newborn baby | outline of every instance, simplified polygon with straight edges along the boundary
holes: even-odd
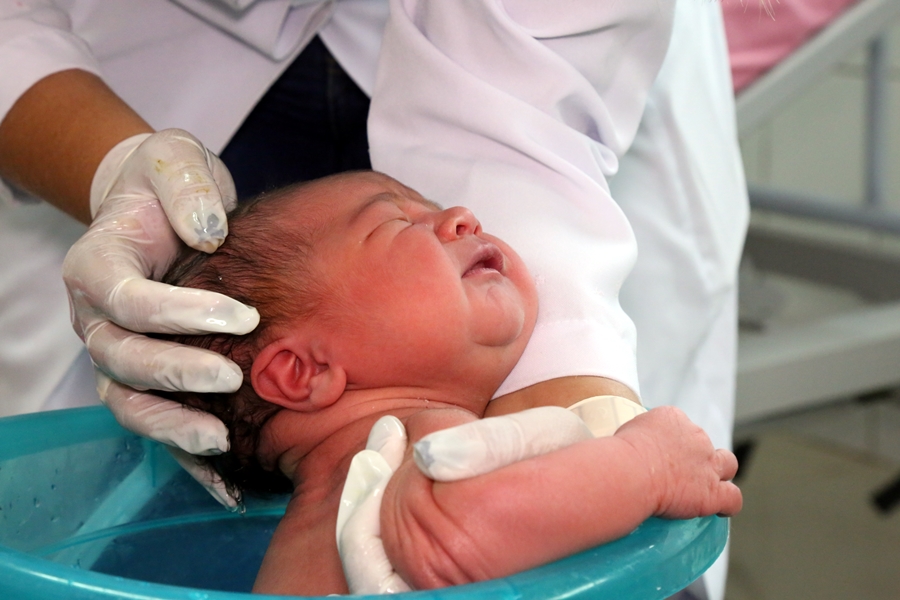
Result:
[[[383,416],[397,417],[412,443],[435,431],[474,421],[490,414],[490,399],[522,354],[534,326],[538,308],[534,284],[522,261],[504,242],[483,232],[477,219],[465,208],[443,209],[393,179],[373,171],[339,175],[282,190],[243,205],[230,216],[230,236],[215,254],[188,253],[169,271],[166,282],[225,293],[260,310],[260,326],[248,336],[199,336],[180,339],[227,355],[244,369],[245,383],[235,395],[180,395],[181,402],[217,414],[229,428],[231,451],[209,459],[228,485],[247,490],[274,491],[293,488],[293,495],[266,555],[253,591],[274,594],[319,595],[348,592],[335,539],[338,505],[351,460],[364,447],[372,426]],[[379,518],[384,549],[397,574],[413,588],[433,588],[505,576],[626,535],[649,516],[684,518],[738,512],[741,492],[729,481],[738,466],[731,452],[714,450],[705,434],[675,409],[656,409],[625,424],[613,436],[588,440],[461,481],[441,483],[426,477],[413,462],[410,446],[385,489]]]

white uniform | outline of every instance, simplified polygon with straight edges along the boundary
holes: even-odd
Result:
[[[749,211],[745,180],[738,148],[731,79],[719,2],[680,1],[677,5],[670,49],[652,90],[635,141],[620,163],[620,172],[609,181],[612,193],[633,226],[639,249],[638,260],[621,292],[623,307],[637,325],[637,361],[643,401],[649,407],[667,404],[678,406],[709,434],[716,447],[731,447],[737,344],[737,272]],[[704,575],[710,599],[724,598],[727,551]]]
[[[62,279],[62,261],[69,246],[84,233],[85,227],[48,204],[33,202],[20,204],[0,204],[0,293],[0,417],[45,409],[96,403],[92,369],[83,345],[72,329],[69,318],[67,299]]]
[[[416,9],[420,24],[434,18],[431,39],[416,37],[414,27],[391,34],[370,124],[373,164],[445,204],[469,204],[486,226],[521,251],[538,278],[541,294],[540,322],[523,360],[501,391],[509,391],[548,377],[591,374],[609,376],[641,391],[646,404],[677,403],[721,445],[729,443],[733,399],[735,273],[748,213],[735,131],[729,77],[718,3],[681,0],[673,16],[672,2],[573,0],[563,4],[509,0],[484,6],[461,0]],[[285,15],[285,25],[267,37],[216,27],[168,0],[120,0],[0,1],[0,118],[30,85],[50,73],[73,66],[97,72],[154,127],[183,127],[219,152],[260,97],[297,54],[314,30],[364,92],[374,90],[375,62],[388,9],[385,0],[344,0],[306,4],[287,11],[290,0],[266,0]],[[492,11],[507,38],[498,44],[495,30],[478,34],[485,21],[467,17],[477,10]],[[623,304],[637,325],[637,360],[634,326],[618,305],[618,293],[639,249],[637,266],[623,290]],[[425,69],[397,72],[402,59],[427,65]],[[441,94],[439,88],[450,84],[462,86],[466,93]],[[0,298],[9,297],[7,278],[0,272]],[[44,370],[58,380],[69,365]],[[47,355],[33,348],[29,361],[41,362]],[[178,1],[196,11],[202,2]],[[673,17],[672,45],[666,56]]]

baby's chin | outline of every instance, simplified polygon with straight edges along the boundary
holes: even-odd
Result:
[[[495,378],[493,392],[499,388],[513,370],[523,355],[534,330],[536,319],[536,303],[532,305],[535,309],[530,311],[528,305],[519,305],[519,311],[518,326],[515,331],[509,330],[505,336],[498,336],[492,340],[493,345],[490,349],[495,370],[493,374]]]
[[[474,320],[472,333],[473,339],[480,345],[490,347],[512,347],[512,351],[522,352],[533,331],[536,322],[538,307],[538,298],[535,283],[519,257],[514,254],[507,258],[508,267],[503,275],[485,286],[470,291],[470,303],[480,315]],[[521,346],[519,350],[514,349]]]
[[[517,291],[519,296],[518,303],[523,315],[523,325],[521,335],[530,338],[536,323],[538,311],[538,294],[536,281],[519,255],[510,247],[501,241],[508,263],[507,277]]]
[[[487,348],[502,349],[511,348],[518,345],[523,337],[529,337],[534,325],[534,319],[528,306],[517,291],[507,281],[506,285],[494,287],[486,292],[482,299],[483,305],[479,315],[472,325],[471,338],[477,345]]]

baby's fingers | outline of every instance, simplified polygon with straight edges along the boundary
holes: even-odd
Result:
[[[717,449],[715,453],[716,469],[721,481],[718,485],[718,515],[723,516],[732,516],[738,513],[742,507],[742,494],[737,486],[731,482],[738,470],[738,462],[736,456],[730,451],[723,449]]]
[[[730,481],[735,477],[739,466],[736,456],[730,451],[723,449],[716,449],[715,454],[716,470],[721,480]]]
[[[727,517],[737,514],[742,509],[742,494],[739,488],[733,483],[729,481],[724,481],[719,484],[719,509],[717,515]]]

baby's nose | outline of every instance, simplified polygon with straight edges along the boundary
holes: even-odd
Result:
[[[464,207],[452,207],[447,209],[434,213],[434,226],[436,235],[444,241],[451,241],[467,235],[475,235],[481,231],[481,226],[479,221],[470,210]]]

